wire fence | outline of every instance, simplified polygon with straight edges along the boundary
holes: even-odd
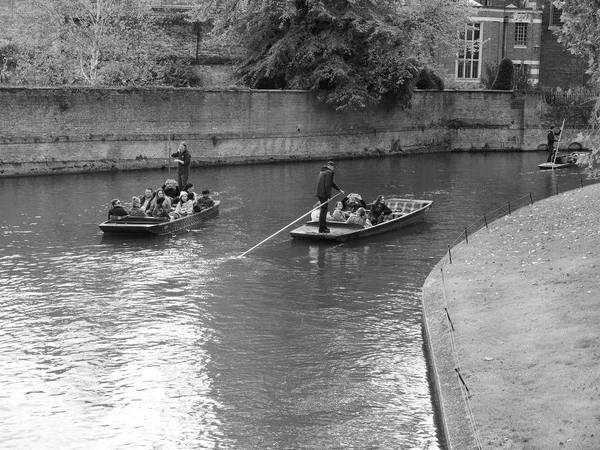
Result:
[[[462,242],[469,243],[469,236],[484,228],[489,228],[489,224],[503,216],[510,215],[518,209],[526,206],[530,206],[534,204],[534,200],[538,201],[576,188],[584,188],[584,178],[579,176],[579,180],[570,179],[561,186],[557,180],[551,192],[546,192],[546,195],[539,198],[535,198],[532,192],[505,204],[493,210],[486,213],[476,221],[466,226],[461,234],[448,246],[447,263],[452,264],[452,249]],[[454,368],[454,372],[456,373],[462,397],[464,402],[476,447],[477,450],[484,450],[485,448],[478,429],[470,400],[471,394],[468,386],[461,372],[461,367],[458,347],[455,338],[455,325],[452,320],[451,314],[448,307],[448,302],[446,290],[446,283],[444,271],[445,264],[442,264],[440,268],[443,294],[444,309],[450,342],[450,349],[452,353]]]
[[[579,87],[577,88],[572,88],[565,90],[558,88],[549,89],[544,91],[544,96],[548,104],[555,106],[573,106],[575,107],[587,104],[592,104],[597,100],[600,95],[599,91],[596,89],[592,89],[585,87]]]
[[[469,236],[483,228],[489,228],[489,224],[503,216],[510,215],[515,211],[521,207],[533,205],[534,201],[534,194],[530,193],[507,203],[493,210],[486,213],[474,222],[464,227],[464,231],[448,246],[448,258],[452,264],[452,249],[459,244],[464,241],[468,244]],[[566,191],[578,187],[583,189],[584,183],[583,177],[579,177],[578,181],[578,185],[572,184],[569,186],[560,186],[558,182],[555,185],[554,190],[547,195],[535,200],[541,200],[549,197],[553,195],[558,195],[562,191]]]

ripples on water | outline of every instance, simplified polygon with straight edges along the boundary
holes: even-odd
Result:
[[[286,230],[241,259],[239,255],[311,208],[318,163],[199,169],[192,175],[199,187],[210,186],[222,201],[221,214],[187,233],[150,239],[104,237],[96,225],[105,218],[107,202],[116,195],[125,201],[148,185],[159,186],[167,175],[160,172],[74,175],[0,180],[2,203],[17,205],[0,223],[0,282],[0,448],[19,448],[312,449],[321,448],[438,449],[421,336],[420,289],[428,273],[465,225],[490,209],[533,190],[545,196],[559,179],[577,185],[578,173],[550,174],[535,170],[540,154],[431,155],[393,159],[342,162],[336,181],[347,191],[358,191],[368,199],[396,193],[435,200],[427,222],[393,234],[341,245],[292,241]]]

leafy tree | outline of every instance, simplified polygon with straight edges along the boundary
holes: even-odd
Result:
[[[553,27],[553,31],[557,36],[558,41],[564,44],[570,53],[583,57],[589,63],[587,72],[591,77],[591,84],[597,88],[600,88],[600,30],[600,20],[597,3],[584,0],[570,0],[568,1],[553,1],[554,6],[562,10],[562,27]],[[588,172],[592,177],[600,177],[600,96],[596,101],[590,119],[591,132],[584,137],[587,141],[587,146],[593,149],[589,159]]]
[[[152,1],[148,0],[27,0],[20,3],[17,16],[21,23],[11,40],[20,48],[19,64],[16,70],[16,81],[25,84],[41,84],[54,85],[82,83],[92,85],[122,85],[160,83],[163,75],[170,72],[172,45],[157,17],[151,10]]]
[[[227,39],[244,50],[244,57],[238,68],[239,81],[252,88],[291,89],[305,89],[318,91],[321,99],[337,108],[362,107],[388,99],[409,103],[419,69],[431,61],[436,50],[455,52],[458,44],[458,30],[464,28],[472,12],[466,0],[450,1],[443,0],[403,2],[395,0],[214,0],[214,3],[202,3],[191,12],[190,20],[207,21],[210,17],[214,22],[216,36]]]
[[[496,78],[491,88],[493,90],[511,90],[514,76],[514,67],[513,63],[511,59],[506,57],[500,61]]]

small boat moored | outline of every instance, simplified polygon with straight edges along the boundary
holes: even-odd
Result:
[[[341,222],[327,221],[327,226],[331,231],[328,233],[319,233],[319,225],[318,221],[310,221],[290,232],[291,236],[295,238],[318,240],[326,240],[343,242],[375,235],[398,229],[423,221],[426,217],[428,210],[433,202],[429,200],[418,200],[395,198],[388,198],[386,204],[393,212],[393,219],[369,227]]]
[[[161,235],[170,234],[177,231],[188,228],[218,213],[220,201],[216,200],[212,206],[197,213],[176,219],[168,220],[162,218],[146,217],[139,217],[127,216],[121,219],[108,220],[99,224],[100,229],[105,233],[140,235]]]

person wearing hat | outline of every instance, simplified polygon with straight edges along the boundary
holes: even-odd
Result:
[[[145,211],[141,208],[141,202],[139,197],[133,195],[132,200],[132,207],[129,212],[130,217],[131,216],[142,217],[147,217],[147,215]]]
[[[333,161],[328,161],[326,165],[321,168],[318,177],[317,187],[315,195],[319,200],[321,204],[319,219],[319,233],[329,233],[330,231],[326,225],[326,220],[328,209],[328,202],[331,197],[332,189],[333,187],[343,195],[344,191],[338,187],[334,180],[334,176],[336,167]]]
[[[171,217],[175,218],[180,218],[189,215],[193,214],[193,202],[188,199],[188,194],[186,191],[182,191],[179,196],[179,201],[173,213],[171,213]]]
[[[557,132],[554,131],[555,126],[551,125],[547,135],[547,145],[548,149],[547,158],[547,162],[553,162],[555,150],[554,151],[554,144],[557,140],[557,136],[561,135],[560,134],[560,130]],[[556,149],[557,152],[559,150],[557,149]]]
[[[178,185],[181,187],[185,186],[188,182],[189,174],[190,174],[191,156],[186,142],[183,141],[179,144],[178,151],[170,155],[175,158],[174,162],[177,162]]]

